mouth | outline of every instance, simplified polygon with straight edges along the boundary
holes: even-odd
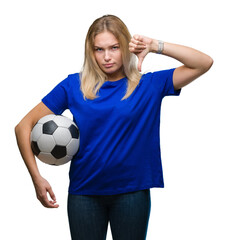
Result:
[[[108,63],[110,64],[104,64],[103,66],[106,68],[110,68],[115,64],[111,63]]]

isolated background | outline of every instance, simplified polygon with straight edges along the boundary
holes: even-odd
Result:
[[[39,103],[42,97],[69,74],[80,71],[83,61],[85,36],[90,25],[97,18],[105,14],[113,14],[119,16],[127,25],[132,35],[137,33],[165,41],[187,45],[205,52],[214,59],[214,65],[210,71],[182,90],[181,97],[168,97],[164,99],[162,106],[161,129],[161,144],[165,185],[165,189],[151,189],[152,208],[148,230],[148,239],[164,240],[171,239],[179,240],[228,239],[227,226],[228,211],[227,202],[228,164],[227,141],[228,137],[227,90],[227,45],[228,39],[227,30],[227,2],[220,0],[215,1],[199,0],[186,1],[180,0],[103,1],[43,0],[6,0],[0,2],[0,75],[1,83],[0,87],[1,127],[0,137],[1,155],[0,180],[0,211],[1,225],[0,238],[5,240],[18,239],[28,240],[53,239],[70,239],[66,209],[69,164],[61,167],[54,167],[38,162],[41,174],[51,183],[60,205],[59,209],[45,209],[36,198],[32,182],[18,151],[14,134],[14,127],[29,110]],[[143,64],[143,71],[153,71],[177,67],[180,63],[168,57],[150,54]],[[112,240],[109,227],[107,239]],[[65,116],[71,116],[66,111]]]

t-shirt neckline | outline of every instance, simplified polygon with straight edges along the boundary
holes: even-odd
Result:
[[[108,80],[104,82],[104,84],[113,85],[117,85],[121,83],[128,78],[126,77],[124,77],[120,79],[115,81],[110,81]]]

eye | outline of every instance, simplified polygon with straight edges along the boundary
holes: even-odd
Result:
[[[118,50],[119,48],[119,46],[114,46],[113,45],[112,50]]]
[[[100,52],[104,49],[101,48],[95,48],[95,51]]]

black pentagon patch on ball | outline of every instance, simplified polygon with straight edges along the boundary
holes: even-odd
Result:
[[[66,147],[64,146],[60,146],[56,145],[52,151],[51,154],[57,159],[58,159],[62,158],[66,156]]]
[[[72,124],[69,128],[69,130],[71,134],[72,138],[74,138],[78,139],[79,137],[79,132],[78,128],[74,125]]]
[[[51,121],[53,120],[49,121],[43,124],[43,133],[46,134],[52,135],[57,128],[58,128],[57,124],[53,121]]]
[[[31,146],[33,153],[37,156],[38,156],[40,152],[37,142],[33,141],[31,142]]]

